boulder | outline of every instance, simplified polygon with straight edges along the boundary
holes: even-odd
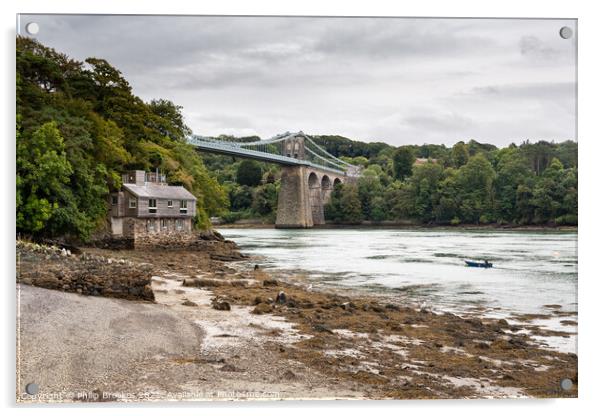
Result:
[[[322,324],[317,324],[313,326],[313,329],[317,331],[318,332],[323,332],[331,334],[334,334],[334,332],[329,328]]]
[[[216,298],[212,300],[212,305],[213,309],[225,311],[230,311],[231,307],[230,303],[224,300],[217,298]]]
[[[272,306],[266,303],[260,303],[253,309],[252,313],[255,314],[263,314],[272,312]]]
[[[185,300],[182,304],[182,305],[186,306],[195,307],[199,305],[197,304],[196,303],[189,300]]]

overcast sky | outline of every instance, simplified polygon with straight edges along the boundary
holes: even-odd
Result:
[[[21,27],[32,21],[39,23],[41,29],[36,37],[43,43],[80,60],[93,56],[106,59],[123,73],[137,95],[145,99],[166,98],[182,106],[187,123],[197,135],[258,135],[265,139],[285,131],[303,131],[310,134],[337,134],[365,141],[382,141],[392,144],[452,143],[470,139],[502,145],[529,139],[565,140],[575,138],[575,36],[567,41],[559,36],[561,26],[576,27],[575,20],[522,20],[359,18],[305,18],[109,16],[30,16],[21,17]]]

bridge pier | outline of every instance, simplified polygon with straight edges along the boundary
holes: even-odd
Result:
[[[312,220],[314,225],[321,225],[325,224],[323,195],[321,182],[315,172],[310,172],[308,179],[309,191],[311,211]]]
[[[277,207],[276,228],[310,228],[316,225],[321,225],[325,224],[324,206],[329,202],[335,183],[347,181],[347,177],[307,166],[283,166]]]
[[[304,166],[283,166],[281,173],[281,181],[278,199],[277,217],[275,224],[276,228],[310,228],[314,226],[310,196],[310,191],[307,181],[307,168]]]

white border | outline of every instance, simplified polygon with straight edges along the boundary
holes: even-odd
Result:
[[[205,413],[218,414],[243,413],[247,415],[274,413],[293,415],[320,412],[362,414],[372,411],[383,413],[437,415],[453,413],[487,415],[530,412],[564,415],[586,413],[600,403],[600,334],[599,309],[602,277],[597,260],[601,258],[600,229],[600,169],[602,157],[600,126],[601,121],[600,92],[602,20],[595,6],[597,2],[504,0],[495,2],[474,0],[391,2],[378,0],[354,1],[297,0],[288,2],[272,0],[205,1],[149,0],[145,1],[101,0],[93,1],[61,0],[22,0],[13,3],[1,2],[2,40],[2,128],[2,156],[4,160],[0,194],[10,201],[2,205],[3,233],[1,253],[5,272],[3,276],[3,340],[1,344],[4,362],[0,390],[3,394],[3,405],[14,413],[15,352],[14,243],[14,125],[15,64],[14,47],[16,13],[94,13],[193,14],[334,15],[482,17],[546,17],[579,19],[579,186],[579,360],[579,399],[550,400],[486,401],[362,402],[212,403],[198,404],[176,403],[170,406],[171,412],[181,414]],[[156,406],[142,405],[129,409],[132,413],[150,415],[166,413]],[[77,407],[45,407],[50,414],[73,414],[82,412]],[[86,412],[93,414],[116,410],[87,406]],[[26,413],[40,412],[38,408],[17,409]]]

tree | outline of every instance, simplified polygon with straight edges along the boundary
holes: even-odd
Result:
[[[501,222],[517,222],[521,220],[522,215],[517,212],[517,206],[519,199],[517,194],[518,190],[521,185],[529,185],[533,180],[533,174],[528,165],[527,161],[516,148],[508,148],[500,152],[499,160],[497,164],[497,175],[494,183],[496,202],[496,218]]]
[[[533,204],[535,208],[535,221],[539,223],[546,223],[551,221],[563,214],[562,209],[562,203],[566,193],[565,184],[563,180],[565,175],[564,169],[561,162],[557,159],[553,158],[548,167],[543,171],[542,176],[536,183],[533,193]]]
[[[192,133],[191,129],[185,124],[181,111],[183,107],[175,105],[173,102],[163,99],[159,99],[153,100],[149,103],[149,109],[156,117],[151,118],[149,121],[159,133],[174,140],[184,141],[186,137]]]
[[[442,178],[443,168],[439,164],[430,162],[415,167],[413,176],[410,179],[410,190],[413,201],[413,209],[410,211],[410,215],[424,222],[430,222],[434,220],[434,208],[437,204],[439,199],[439,183]]]
[[[371,209],[369,218],[374,221],[380,222],[386,220],[388,216],[388,212],[387,205],[386,201],[384,197],[379,195],[377,195],[372,198],[370,205]]]
[[[346,223],[353,224],[360,223],[362,220],[362,209],[358,191],[357,186],[353,184],[348,184],[343,186],[343,189],[341,197],[342,221]]]
[[[341,222],[342,218],[342,211],[341,202],[343,190],[343,186],[341,182],[334,183],[333,189],[331,193],[329,202],[324,206],[324,212],[326,220],[330,220],[336,223]]]
[[[434,206],[434,218],[436,223],[455,224],[453,225],[460,223],[459,214],[459,209],[460,201],[457,183],[457,178],[458,170],[450,167],[447,167],[442,174],[442,178],[439,183],[438,189],[439,197]]]
[[[463,222],[478,223],[480,222],[485,223],[490,222],[492,217],[493,199],[493,184],[496,174],[490,162],[480,153],[475,156],[470,158],[467,164],[461,167],[458,172],[456,179],[456,184],[458,191],[460,202],[460,218]]]
[[[65,152],[64,141],[54,121],[43,125],[28,138],[21,135],[17,129],[17,206],[17,230],[26,233],[37,233],[44,230],[50,220],[59,208],[59,202],[70,196],[69,185],[69,177],[73,171],[72,167],[68,161]]]
[[[405,219],[414,218],[415,214],[415,208],[414,189],[411,183],[407,182],[401,182],[398,180],[388,186],[385,192],[389,206],[390,214],[392,219]]]
[[[237,211],[244,210],[251,207],[253,200],[253,192],[251,187],[244,185],[242,186],[236,186],[231,189],[229,194],[230,202],[230,206],[232,210]]]
[[[533,192],[530,186],[526,184],[522,184],[517,186],[516,193],[516,212],[515,217],[518,224],[529,224],[533,222],[534,214],[533,196]]]
[[[382,194],[383,190],[383,187],[378,177],[373,170],[369,169],[363,170],[363,176],[359,178],[357,186],[358,190],[358,197],[359,197],[362,209],[362,215],[364,219],[372,219],[372,209],[373,211],[372,203],[375,197]]]
[[[393,156],[393,163],[394,175],[396,179],[403,180],[412,174],[412,168],[415,161],[415,157],[412,149],[408,146],[400,146],[395,152]]]
[[[240,164],[237,170],[236,179],[237,183],[241,185],[252,186],[256,186],[260,184],[262,179],[262,171],[260,165],[256,162],[252,160],[243,160]]]
[[[452,147],[451,154],[452,162],[455,168],[459,168],[467,163],[469,158],[469,155],[467,147],[463,141],[459,141]]]
[[[263,216],[270,214],[276,211],[277,206],[278,202],[278,191],[276,187],[273,183],[269,183],[264,185],[257,188],[254,194],[252,206],[253,210],[260,215]]]
[[[334,187],[329,202],[325,207],[325,216],[327,220],[330,220],[336,223],[344,223],[349,224],[360,223],[362,219],[362,209],[357,188],[357,186],[353,184],[345,184],[337,183]]]

